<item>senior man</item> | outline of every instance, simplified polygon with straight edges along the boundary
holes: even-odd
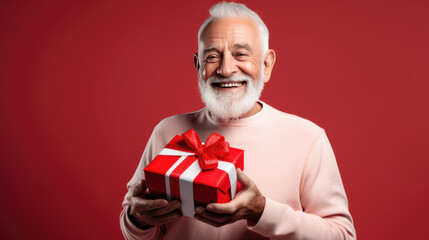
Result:
[[[355,239],[355,232],[351,216],[348,210],[348,203],[334,155],[324,130],[307,120],[280,111],[259,100],[264,84],[268,82],[275,62],[275,52],[268,48],[268,29],[258,15],[242,4],[230,3],[219,3],[210,9],[211,16],[201,25],[198,35],[198,52],[195,56],[195,65],[198,72],[200,92],[206,107],[196,112],[169,117],[161,121],[154,129],[135,173],[127,186],[129,190],[125,197],[120,218],[122,231],[126,239],[269,239]],[[144,168],[176,134],[180,134],[192,128],[196,130],[204,141],[213,132],[223,135],[234,147],[244,149],[245,173],[237,170],[238,179],[242,184],[242,188],[235,198],[228,203],[220,204],[213,203],[203,207],[196,207],[194,218],[182,216],[179,210],[180,202],[176,200],[150,199],[147,193],[143,173]]]

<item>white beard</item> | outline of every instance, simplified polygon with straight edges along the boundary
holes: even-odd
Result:
[[[202,78],[199,73],[199,87],[202,99],[205,104],[207,109],[214,118],[226,122],[238,119],[251,110],[259,99],[264,86],[263,75],[263,66],[260,73],[260,79],[254,81],[249,75],[233,75],[228,78],[219,77],[215,75],[209,78],[205,82]],[[233,82],[238,80],[239,82],[246,81],[245,90],[237,93],[226,93],[219,90],[212,86],[212,83],[227,82]]]

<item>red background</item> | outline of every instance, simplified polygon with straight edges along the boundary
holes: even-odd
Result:
[[[202,108],[192,56],[197,50],[197,29],[208,15],[208,8],[216,1],[172,1],[168,4],[151,1],[0,1],[0,158],[0,239],[121,239],[119,215],[127,181],[131,178],[153,127],[166,116]],[[244,2],[261,15],[271,32],[270,45],[277,52],[277,60],[271,80],[264,90],[262,99],[278,109],[308,118],[326,129],[336,154],[359,239],[428,239],[427,224],[428,208],[428,105],[429,1],[254,1]]]

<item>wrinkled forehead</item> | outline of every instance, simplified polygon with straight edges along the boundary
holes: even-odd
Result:
[[[203,31],[201,35],[200,44],[200,51],[204,51],[204,49],[209,48],[215,47],[222,48],[227,46],[231,47],[237,44],[247,44],[251,47],[255,49],[259,49],[259,34],[257,25],[252,19],[244,17],[231,17],[225,18],[215,19],[209,23]]]

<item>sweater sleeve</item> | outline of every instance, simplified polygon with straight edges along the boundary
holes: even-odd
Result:
[[[325,133],[323,129],[308,153],[304,167],[302,171],[300,190],[300,198],[302,209],[297,210],[293,209],[288,205],[280,202],[277,202],[267,198],[263,214],[257,224],[249,229],[272,239],[327,239],[331,240],[336,239],[356,239],[356,234],[353,225],[353,221],[348,209],[348,203],[347,199],[333,151]]]
[[[123,209],[120,215],[120,225],[124,238],[128,240],[147,239],[161,239],[164,233],[163,226],[157,226],[150,228],[146,230],[143,230],[135,226],[129,218],[128,215],[128,210],[131,202],[132,192],[132,187],[137,183],[144,179],[144,175],[143,170],[149,163],[153,157],[156,152],[155,145],[155,133],[153,133],[149,140],[147,144],[137,168],[131,180],[128,182],[127,187],[128,191],[125,196],[122,205]]]

